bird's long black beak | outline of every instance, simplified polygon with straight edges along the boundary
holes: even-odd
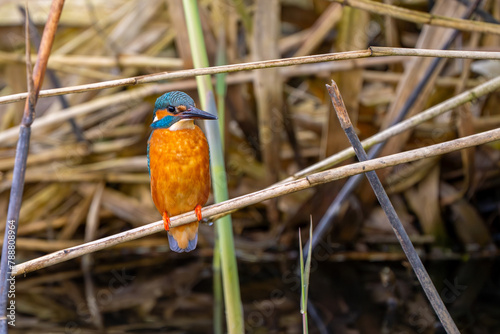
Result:
[[[190,108],[183,112],[180,116],[183,118],[198,119],[216,120],[219,118],[218,117],[212,114],[194,107],[190,107]]]

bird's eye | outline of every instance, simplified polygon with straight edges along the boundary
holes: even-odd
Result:
[[[167,110],[172,113],[176,113],[176,108],[173,106],[169,106],[168,105]]]

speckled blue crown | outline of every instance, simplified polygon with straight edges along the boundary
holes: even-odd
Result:
[[[164,94],[157,99],[155,103],[155,110],[165,109],[169,105],[176,107],[180,105],[191,106],[195,106],[195,102],[190,96],[183,92],[179,91],[173,91]]]

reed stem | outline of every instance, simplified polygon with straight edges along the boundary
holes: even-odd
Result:
[[[215,226],[219,245],[218,251],[220,255],[222,271],[222,278],[226,315],[227,329],[229,333],[244,333],[243,315],[236,258],[235,253],[231,218],[229,214],[218,220]],[[228,195],[226,175],[219,122],[206,122],[206,129],[210,150],[211,173],[215,202],[218,203],[228,200]],[[193,61],[195,68],[204,68],[209,66],[197,4],[195,1],[185,0],[183,1]],[[213,92],[212,83],[209,76],[196,76],[202,108],[211,112],[217,112]]]

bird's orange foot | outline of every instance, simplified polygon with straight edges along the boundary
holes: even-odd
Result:
[[[163,221],[165,230],[168,231],[169,231],[170,227],[170,219],[167,213],[165,212],[164,211],[162,218],[163,216]]]
[[[200,221],[202,220],[201,208],[202,209],[201,205],[197,205],[195,208],[195,213],[199,222]]]

